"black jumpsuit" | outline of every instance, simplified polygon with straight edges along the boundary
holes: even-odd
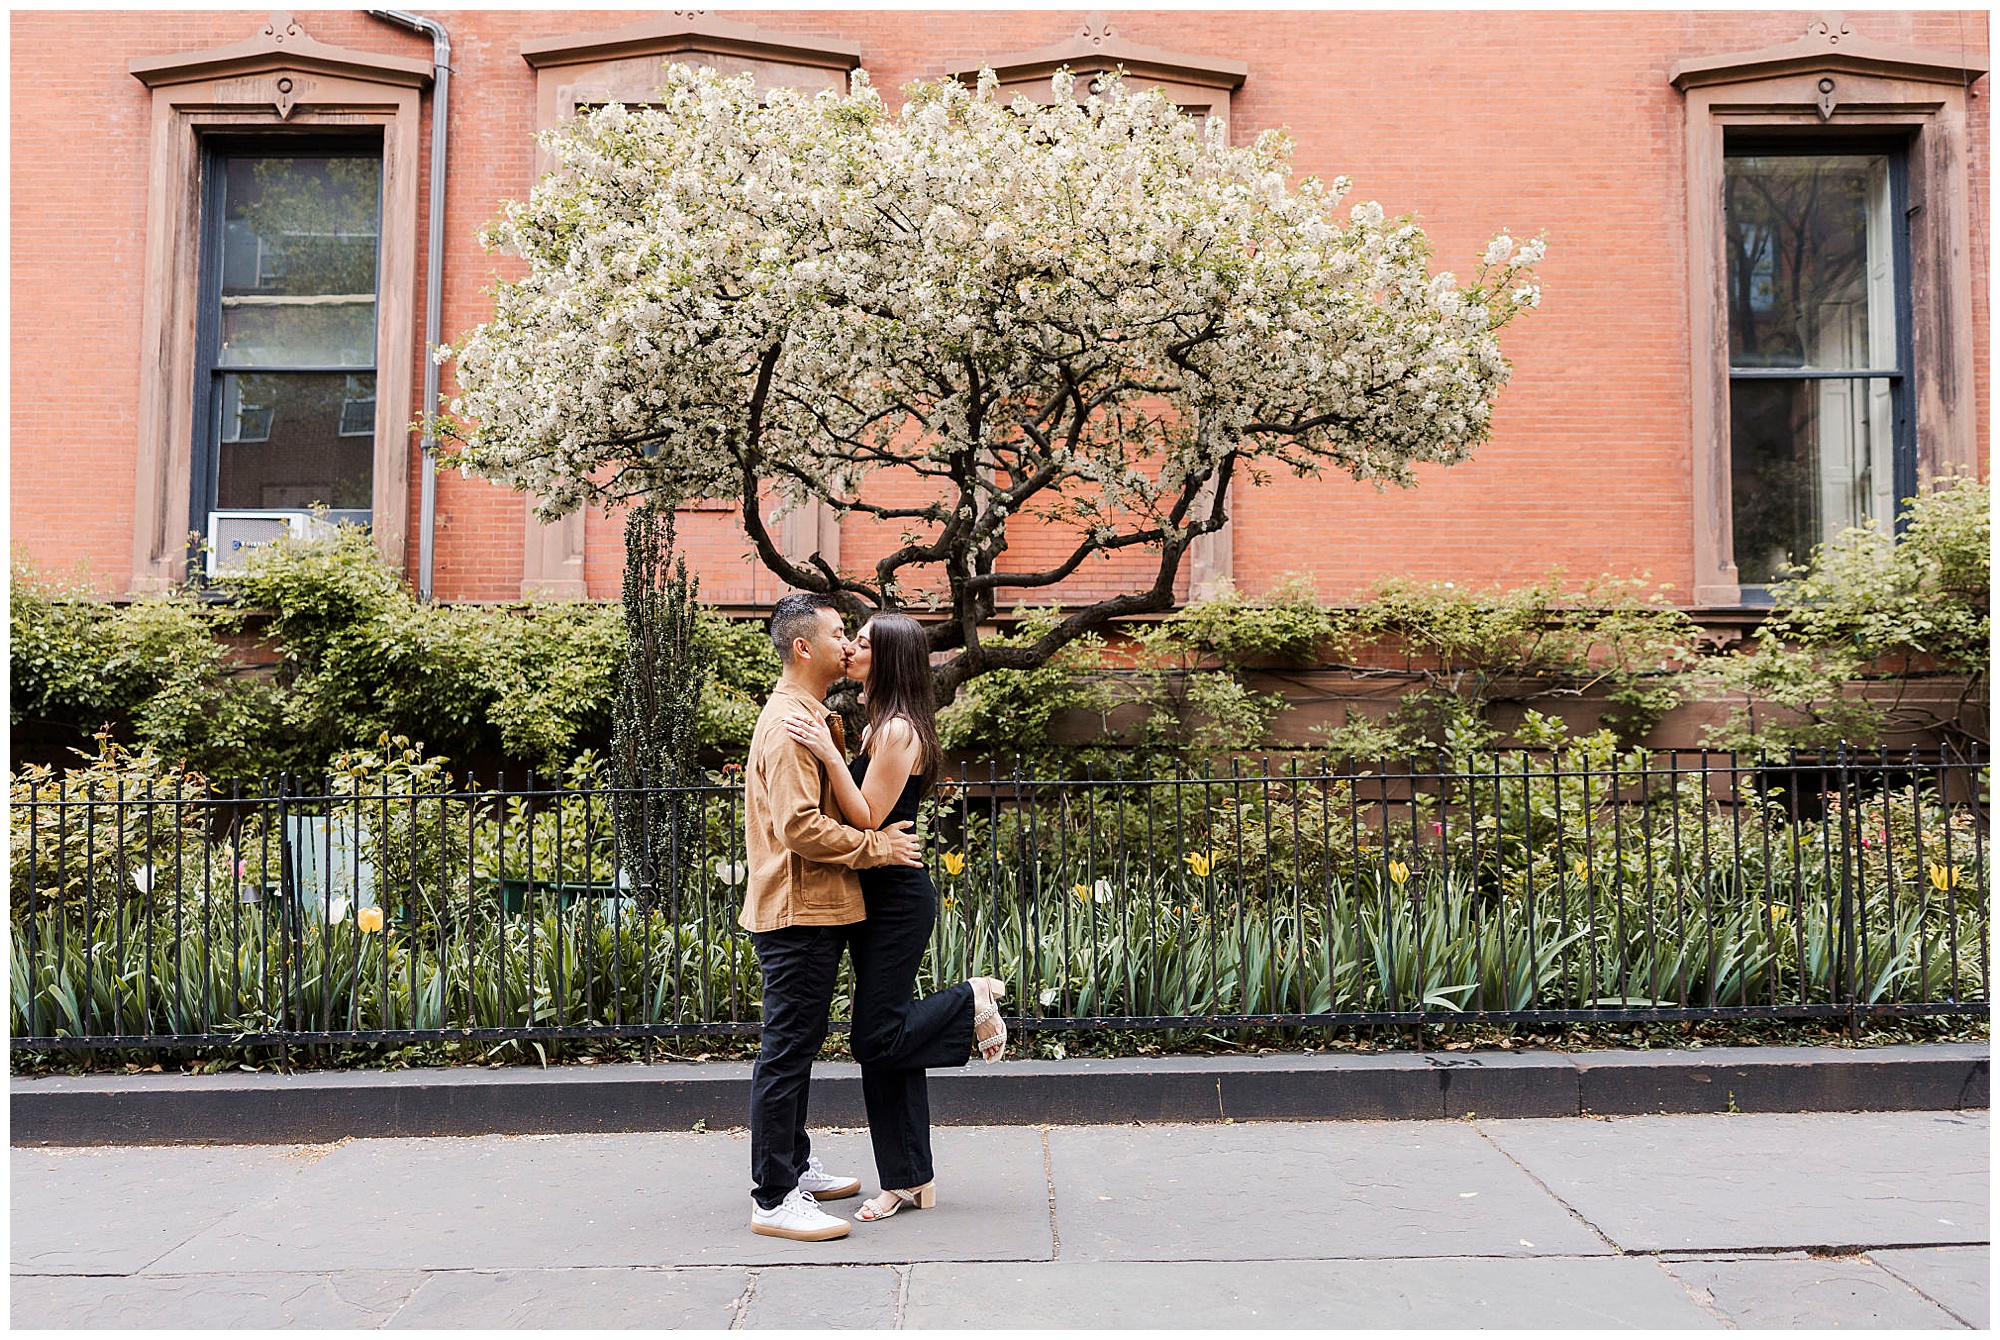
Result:
[[[849,929],[855,988],[850,1045],[862,1071],[863,1093],[880,1183],[883,1188],[914,1188],[934,1178],[925,1069],[966,1065],[974,1044],[974,1001],[970,984],[962,982],[919,1000],[912,999],[916,977],[938,914],[937,895],[927,870],[918,867],[884,866],[859,871],[867,919]],[[921,799],[921,778],[911,777],[883,825],[916,820]],[[869,761],[865,753],[848,765],[858,787],[864,782]]]

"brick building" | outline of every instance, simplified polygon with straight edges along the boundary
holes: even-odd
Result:
[[[538,178],[535,130],[594,102],[646,100],[667,58],[754,72],[766,85],[839,86],[857,65],[892,99],[907,80],[994,66],[1006,88],[1046,93],[1051,70],[1117,66],[1228,122],[1234,141],[1288,127],[1302,172],[1353,177],[1356,197],[1419,215],[1443,267],[1466,271],[1495,230],[1548,234],[1544,306],[1506,336],[1517,374],[1500,399],[1494,437],[1472,461],[1383,494],[1340,478],[1239,490],[1229,533],[1196,556],[1184,584],[1228,575],[1253,592],[1289,571],[1312,572],[1325,598],[1357,595],[1383,575],[1519,583],[1548,572],[1649,574],[1707,610],[1754,603],[1774,564],[1947,470],[1986,471],[1990,156],[1985,12],[1268,12],[687,12],[443,11],[450,67],[441,100],[433,36],[361,11],[14,13],[12,536],[45,569],[83,564],[109,594],[159,589],[187,562],[187,533],[248,537],[315,502],[370,523],[386,555],[442,600],[512,601],[528,595],[616,597],[620,523],[596,512],[543,526],[521,496],[443,468],[430,486],[413,420],[423,408],[427,317],[447,341],[487,316],[485,290],[509,263],[480,249],[474,234]],[[754,608],[779,595],[728,512],[693,512],[681,529],[712,601]],[[867,552],[869,522],[800,513],[787,521],[787,546]],[[447,148],[441,221],[432,214],[434,123],[443,102]]]

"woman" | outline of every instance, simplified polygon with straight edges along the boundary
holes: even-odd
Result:
[[[998,1060],[1007,1036],[996,1005],[1007,989],[997,978],[980,977],[914,1001],[913,986],[937,916],[937,896],[927,872],[921,868],[881,867],[859,871],[867,914],[850,943],[856,985],[850,1043],[862,1070],[863,1091],[882,1192],[864,1204],[854,1218],[864,1222],[891,1217],[905,1207],[931,1208],[935,1198],[925,1069],[964,1065],[975,1046],[984,1060]],[[874,616],[857,635],[846,669],[861,685],[868,718],[860,753],[849,768],[821,718],[800,714],[787,719],[787,730],[827,765],[844,822],[864,829],[916,818],[921,801],[931,791],[939,764],[927,643],[919,623],[905,615],[886,613]]]

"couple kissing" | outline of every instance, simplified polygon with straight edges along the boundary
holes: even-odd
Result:
[[[753,1233],[814,1242],[848,1235],[849,1222],[820,1210],[820,1202],[859,1195],[860,1179],[827,1172],[812,1153],[806,1129],[811,1064],[826,1037],[841,954],[852,962],[851,1047],[861,1069],[864,1100],[881,1192],[861,1206],[854,1219],[867,1223],[936,1203],[925,1071],[1003,1055],[1007,1032],[996,1005],[1007,989],[997,978],[977,977],[918,1000],[913,986],[937,916],[937,900],[914,829],[919,807],[935,782],[940,763],[927,644],[920,625],[904,614],[877,613],[848,641],[836,603],[824,594],[794,593],[776,602],[769,627],[783,670],[755,728],[745,771],[747,890],[739,922],[751,935],[763,975],[762,1036],[750,1090]],[[843,677],[859,680],[868,723],[850,766],[840,718],[825,706],[824,696]]]

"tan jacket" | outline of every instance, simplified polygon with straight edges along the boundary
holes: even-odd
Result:
[[[830,816],[839,814],[831,782],[819,760],[787,734],[783,718],[795,710],[828,718],[835,741],[845,747],[841,721],[819,701],[781,682],[762,710],[754,732],[745,773],[745,846],[748,865],[747,891],[739,922],[748,931],[767,931],[794,925],[845,925],[866,919],[856,869],[889,863],[889,834],[853,828]]]

